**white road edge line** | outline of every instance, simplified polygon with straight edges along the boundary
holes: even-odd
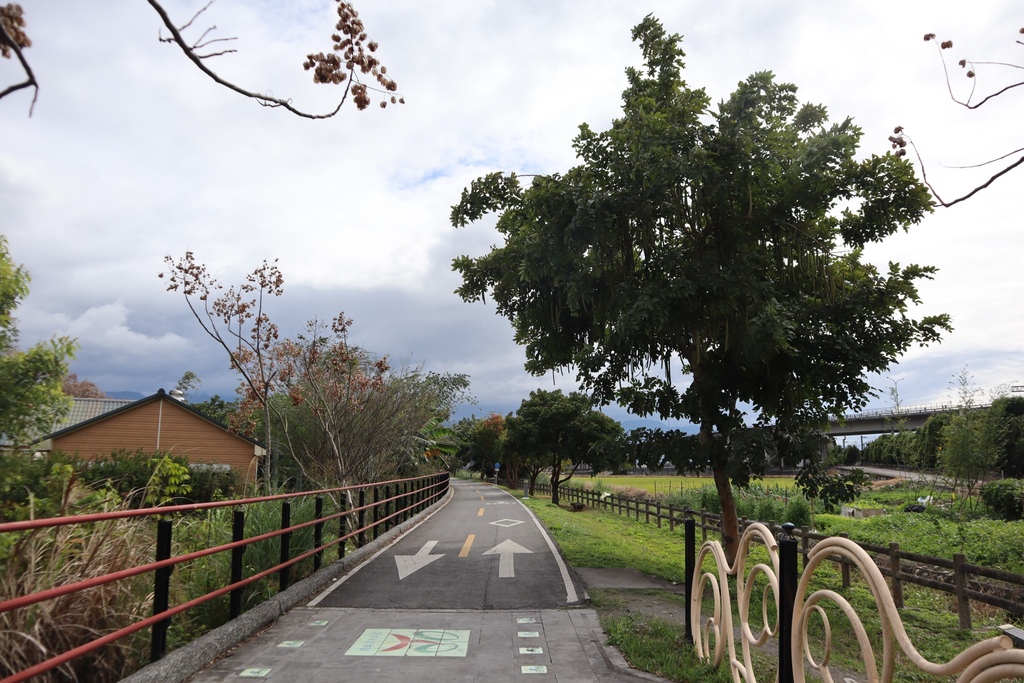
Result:
[[[383,546],[375,553],[341,577],[325,590],[306,605],[308,607],[315,607],[333,591],[361,569],[375,559],[389,547],[428,520],[435,514],[444,508],[454,497],[454,490],[451,495],[447,495],[445,501],[429,514],[415,524],[411,526],[404,532],[393,539],[387,544]]]
[[[524,509],[534,522],[548,546],[555,560],[561,574],[566,591],[566,601],[568,605],[579,601],[578,595],[567,568],[561,556],[546,530],[531,510],[515,496],[508,492],[502,489],[498,489],[510,497]]]

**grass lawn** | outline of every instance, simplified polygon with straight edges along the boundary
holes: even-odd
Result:
[[[573,487],[593,488],[601,490],[630,489],[641,489],[653,494],[665,494],[714,485],[713,479],[708,477],[680,476],[631,476],[606,475],[597,477],[575,477],[569,481],[568,486]],[[771,477],[753,481],[766,487],[775,487],[789,489],[796,489],[795,479],[791,477]]]

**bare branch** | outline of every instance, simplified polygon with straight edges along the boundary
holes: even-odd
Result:
[[[902,127],[897,127],[895,135],[889,138],[897,152],[897,156],[905,156],[905,147],[909,145],[913,149],[921,169],[922,180],[929,189],[939,205],[948,208],[953,206],[970,198],[982,190],[987,188],[997,179],[1015,168],[1024,164],[1024,155],[1014,162],[1006,166],[994,174],[985,182],[975,187],[968,193],[955,199],[947,201],[942,198],[929,179],[927,174],[927,170],[920,153],[913,141],[903,132]],[[957,168],[977,168],[1000,161],[1015,154],[1022,152],[1024,147],[992,160],[971,166],[963,166]]]
[[[929,33],[924,36],[924,40],[936,43],[943,69],[947,87],[950,97],[955,103],[971,110],[977,109],[993,99],[1015,88],[1024,86],[1024,80],[1012,83],[990,93],[977,102],[973,101],[977,87],[977,66],[1000,66],[1024,70],[1024,65],[1001,62],[972,62],[962,58],[958,63],[962,69],[967,69],[966,75],[972,82],[970,94],[966,99],[959,99],[954,93],[944,55],[945,50],[952,48],[953,42],[949,40],[938,42],[934,33]],[[964,201],[990,186],[994,181],[1016,168],[1024,164],[1024,156],[1005,166],[991,176],[983,183],[976,186],[966,194],[949,201],[943,199],[927,177],[927,169],[918,149],[911,139],[904,133],[902,126],[897,126],[889,140],[897,156],[904,156],[908,145],[912,147],[921,169],[922,180],[931,192],[938,204],[947,208]],[[961,169],[978,168],[1002,161],[1022,152],[1024,148],[1019,148],[1001,156],[978,164],[956,167]],[[1017,44],[1024,45],[1024,41],[1016,40]],[[1020,28],[1020,33],[1024,34],[1024,28]]]
[[[30,105],[29,114],[31,118],[38,96],[39,86],[32,69],[22,52],[22,44],[26,47],[32,44],[20,29],[24,25],[24,21],[21,17],[22,9],[20,5],[10,4],[4,7],[0,7],[0,54],[7,58],[11,52],[16,56],[26,75],[26,80],[8,87],[0,92],[0,99],[16,91],[31,87],[35,89]],[[17,40],[11,33],[20,34]],[[11,23],[10,32],[7,25],[9,21]]]
[[[1005,62],[991,62],[987,61],[975,62],[962,58],[958,63],[961,68],[967,69],[966,75],[972,82],[971,92],[966,99],[960,99],[954,94],[949,75],[948,67],[944,57],[944,50],[951,48],[953,45],[952,41],[938,41],[933,33],[924,35],[924,40],[935,43],[942,63],[948,91],[951,99],[956,103],[969,109],[977,109],[993,98],[997,97],[1014,88],[1024,86],[1024,81],[1013,83],[989,94],[979,101],[972,103],[976,91],[977,77],[976,66],[1000,66],[1024,70],[1024,66]],[[1024,45],[1024,41],[1016,40],[1017,44]],[[1024,29],[1021,29],[1020,33],[1024,33]]]
[[[312,119],[318,119],[329,118],[335,115],[340,109],[348,95],[351,83],[346,88],[341,100],[333,111],[325,114],[313,114],[302,111],[294,107],[288,101],[244,89],[233,83],[222,78],[204,64],[201,57],[197,55],[184,39],[180,32],[158,0],[147,0],[160,17],[164,24],[171,33],[171,40],[179,46],[187,57],[204,73],[215,82],[239,94],[257,101],[266,106],[283,108],[300,117]]]
[[[357,78],[357,71],[372,75],[386,93],[394,93],[398,86],[387,74],[387,70],[371,53],[378,47],[375,42],[369,41],[354,8],[344,0],[337,0],[339,20],[335,29],[346,37],[336,34],[332,35],[334,53],[309,54],[303,66],[307,70],[313,69],[315,83],[344,84],[344,91],[338,105],[329,113],[315,114],[300,110],[292,105],[291,101],[247,90],[221,77],[205,65],[202,60],[235,51],[227,50],[200,55],[196,51],[214,42],[231,39],[215,39],[207,41],[206,37],[214,27],[204,32],[196,42],[190,45],[182,36],[182,31],[187,28],[212,4],[212,0],[181,28],[176,27],[158,0],[148,0],[171,34],[171,38],[159,38],[163,42],[175,42],[190,60],[204,73],[218,84],[269,107],[280,107],[300,117],[312,119],[330,118],[338,113],[351,92],[356,107],[361,110],[369,107],[368,87]],[[382,108],[389,104],[405,103],[403,99],[392,94],[379,101]]]
[[[216,0],[210,0],[207,4],[196,12],[190,20],[178,29],[181,31],[187,30],[201,14],[205,12],[214,2]]]

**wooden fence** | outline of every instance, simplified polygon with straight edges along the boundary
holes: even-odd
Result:
[[[968,563],[964,554],[954,554],[952,560],[903,551],[897,541],[885,547],[856,541],[859,546],[872,555],[882,574],[889,579],[892,596],[897,607],[903,608],[903,584],[913,584],[955,595],[960,628],[971,629],[970,600],[1005,610],[1015,616],[1024,616],[1024,576]],[[569,503],[605,510],[655,524],[660,528],[666,523],[671,531],[688,518],[693,518],[701,535],[701,541],[707,541],[709,531],[721,535],[721,515],[702,510],[698,511],[614,494],[559,486],[560,496]],[[800,542],[801,566],[806,566],[809,551],[816,543],[829,537],[805,526],[794,529],[793,536]],[[843,587],[850,587],[850,563],[837,556],[834,560],[840,565]],[[551,493],[550,484],[537,483],[535,493]],[[782,527],[774,521],[763,522],[777,535]],[[740,533],[755,520],[740,519]]]

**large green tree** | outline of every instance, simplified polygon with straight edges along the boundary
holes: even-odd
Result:
[[[559,504],[559,486],[572,478],[579,467],[589,465],[595,469],[602,469],[605,463],[615,459],[617,443],[624,431],[617,421],[592,408],[591,398],[579,392],[572,392],[567,395],[560,390],[551,391],[535,390],[523,401],[515,414],[506,418],[503,448],[505,456],[528,469],[532,491],[540,471],[546,470],[550,472],[552,503]]]
[[[493,473],[493,464],[501,459],[506,468],[505,473],[513,487],[518,487],[518,461],[502,458],[502,441],[505,428],[505,416],[498,413],[492,413],[483,419],[474,416],[460,420],[455,429],[461,436],[461,443],[458,460],[465,466],[480,472],[482,478],[487,471]]]
[[[537,176],[526,187],[515,174],[494,173],[474,181],[451,212],[454,225],[463,226],[493,212],[504,243],[479,258],[458,257],[453,266],[464,278],[458,293],[469,302],[490,294],[500,313],[509,318],[527,354],[527,369],[538,374],[557,368],[575,368],[582,387],[604,403],[617,401],[636,414],[689,419],[701,428],[685,458],[690,467],[711,467],[723,506],[725,551],[732,555],[739,532],[731,485],[759,472],[773,456],[811,463],[803,481],[814,487],[818,427],[828,418],[862,406],[871,390],[864,373],[882,371],[912,344],[935,341],[948,323],[946,316],[910,317],[909,306],[919,300],[915,282],[933,275],[932,267],[892,264],[882,271],[862,259],[862,248],[920,220],[932,203],[907,162],[891,154],[856,158],[861,132],[850,119],[830,125],[824,106],[798,103],[795,86],[777,83],[770,72],[754,73],[714,110],[704,90],[689,87],[682,78],[683,58],[679,35],[668,35],[656,18],[648,17],[632,31],[644,54],[644,68],[628,68],[622,115],[603,133],[583,125],[573,144],[581,163],[564,174]]]
[[[18,346],[18,332],[13,312],[29,290],[29,275],[22,266],[13,261],[8,250],[6,238],[0,234],[0,435],[4,436],[9,444],[16,447],[27,446],[50,431],[66,413],[70,403],[62,390],[62,383],[68,372],[68,362],[73,356],[76,346],[75,341],[67,337],[55,337],[22,351]]]
[[[1024,397],[1016,396],[1012,397],[1001,397],[993,401],[989,410],[991,427],[998,457],[996,467],[1007,477],[1024,478]]]

